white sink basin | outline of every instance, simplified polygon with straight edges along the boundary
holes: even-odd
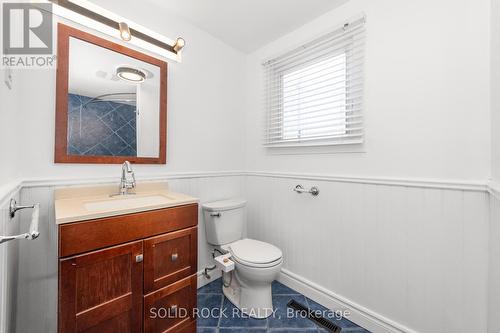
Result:
[[[84,208],[88,211],[92,212],[99,211],[112,211],[120,209],[134,209],[142,207],[162,205],[167,204],[176,200],[164,195],[138,196],[133,195],[129,195],[125,197],[119,197],[111,198],[108,200],[102,200],[84,203]]]

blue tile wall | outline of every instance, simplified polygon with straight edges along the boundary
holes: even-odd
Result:
[[[137,156],[136,123],[136,119],[135,106],[113,102],[103,102],[84,104],[92,99],[85,96],[74,94],[68,94],[68,155],[95,156]]]
[[[198,309],[210,309],[211,316],[200,316],[197,321],[197,333],[300,333],[327,333],[328,331],[318,326],[309,320],[300,316],[294,317],[286,314],[286,307],[288,302],[292,299],[294,299],[310,308],[314,311],[320,311],[328,316],[337,326],[341,327],[343,333],[370,333],[369,331],[359,326],[345,318],[339,318],[329,314],[329,310],[308,298],[282,284],[277,281],[273,282],[272,289],[273,305],[277,313],[266,319],[256,319],[250,318],[240,313],[228,299],[223,296],[221,278],[197,290],[198,292]]]

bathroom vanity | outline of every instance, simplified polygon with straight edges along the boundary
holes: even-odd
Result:
[[[197,331],[192,309],[196,307],[197,271],[197,240],[198,206],[196,199],[182,194],[170,192],[166,184],[152,183],[138,186],[134,195],[109,197],[117,186],[107,186],[80,188],[67,188],[56,190],[56,221],[58,225],[59,265],[59,333],[85,332],[157,333],[164,332],[189,333]]]

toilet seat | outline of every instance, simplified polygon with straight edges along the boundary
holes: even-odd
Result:
[[[283,255],[281,250],[275,246],[271,244],[251,239],[242,239],[228,245],[227,247],[233,258],[238,263],[249,267],[262,268],[266,268],[275,266],[281,264]]]
[[[259,264],[248,262],[246,262],[233,256],[232,259],[238,264],[252,268],[270,268],[279,265],[283,262],[283,259],[281,258],[273,262],[265,264]]]

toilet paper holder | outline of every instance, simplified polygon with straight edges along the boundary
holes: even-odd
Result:
[[[11,199],[9,207],[9,214],[11,218],[14,218],[17,211],[25,209],[33,209],[31,221],[28,232],[23,234],[16,235],[10,236],[0,236],[0,244],[6,242],[17,239],[28,239],[33,240],[37,238],[40,234],[38,230],[39,216],[39,210],[40,206],[38,203],[33,205],[24,206],[18,205],[15,199]]]

